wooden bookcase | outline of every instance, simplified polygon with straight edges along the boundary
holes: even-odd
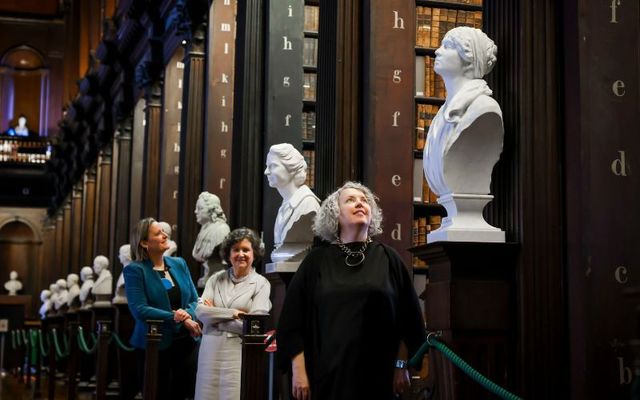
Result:
[[[302,136],[302,152],[308,166],[306,184],[313,189],[315,185],[315,142],[316,120],[316,109],[318,45],[319,17],[319,0],[305,0],[304,13],[303,50],[303,103],[301,132]]]
[[[435,194],[430,190],[424,177],[422,165],[423,151],[430,123],[445,101],[446,93],[442,80],[433,70],[433,62],[435,58],[435,52],[446,32],[458,26],[471,26],[482,29],[482,0],[444,1],[416,0],[415,25],[415,59],[416,73],[414,97],[415,101],[415,115],[413,187],[413,216],[411,237],[413,246],[425,244],[427,234],[440,226],[441,218],[447,214],[444,208],[437,203]],[[423,261],[413,258],[414,273],[426,273],[426,265]]]

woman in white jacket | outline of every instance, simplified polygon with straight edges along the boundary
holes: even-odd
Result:
[[[252,265],[256,256],[261,256],[263,252],[259,238],[251,229],[240,228],[230,232],[221,245],[220,255],[231,267],[216,273],[209,278],[200,301],[196,309],[197,318],[203,323],[203,334],[199,354],[195,396],[195,400],[240,400],[241,363],[241,342],[242,322],[239,318],[242,313],[266,314],[271,310],[270,293],[270,283],[255,271]]]

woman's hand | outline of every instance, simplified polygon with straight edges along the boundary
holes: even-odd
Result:
[[[407,368],[394,368],[394,372],[393,385],[394,394],[399,395],[403,394],[410,386],[410,380],[409,373]]]
[[[301,352],[292,359],[292,391],[293,397],[297,400],[311,400],[311,393],[308,378],[306,371],[304,356],[304,352]]]
[[[242,314],[246,314],[246,311],[245,311],[241,309],[234,309],[233,312],[233,319],[239,319]]]
[[[184,325],[187,330],[189,331],[191,336],[194,337],[198,337],[202,335],[202,331],[200,326],[198,322],[191,320],[193,319],[188,319],[184,321]]]
[[[208,299],[203,299],[203,303],[205,306],[214,307],[215,305],[213,301],[214,300]]]
[[[179,310],[174,311],[174,321],[177,323],[183,322],[189,319],[191,319],[191,317],[189,313],[182,309],[177,309]]]

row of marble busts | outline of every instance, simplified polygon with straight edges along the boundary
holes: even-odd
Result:
[[[79,309],[86,309],[96,306],[111,305],[110,298],[112,290],[112,277],[109,267],[109,261],[107,257],[100,255],[93,260],[93,267],[86,266],[82,268],[79,275],[75,273],[71,273],[64,279],[59,279],[55,282],[49,285],[49,289],[42,290],[40,294],[40,298],[42,302],[39,313],[43,319],[48,316],[60,314],[69,311],[76,311]]]

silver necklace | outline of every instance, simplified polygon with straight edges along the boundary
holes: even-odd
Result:
[[[354,267],[359,265],[363,263],[365,259],[365,252],[369,243],[371,242],[371,238],[367,237],[364,243],[360,249],[354,250],[349,249],[341,240],[338,236],[337,238],[337,244],[340,249],[346,254],[345,259],[345,264],[350,267]]]

